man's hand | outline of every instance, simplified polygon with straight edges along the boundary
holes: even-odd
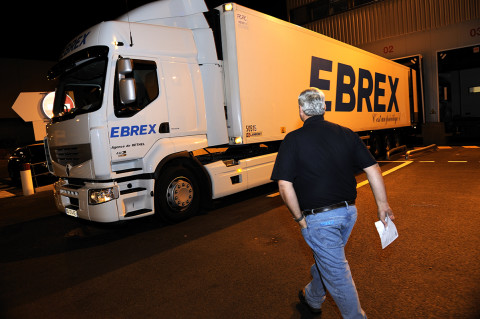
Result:
[[[291,213],[294,219],[299,219],[302,217],[302,213],[300,209],[297,196],[294,188],[292,183],[288,181],[282,180],[278,180],[279,191],[281,196],[285,204]],[[298,222],[302,228],[306,228],[307,224],[305,218]]]
[[[298,223],[300,225],[301,229],[306,228],[307,228],[307,225],[305,217],[303,220]]]
[[[392,222],[395,218],[392,210],[389,205],[387,200],[387,196],[383,179],[380,168],[378,164],[375,164],[371,166],[364,169],[370,184],[373,193],[375,198],[378,209],[378,218],[381,220],[385,227],[388,227],[385,219],[387,215],[388,215]]]
[[[391,219],[390,220],[394,221],[395,219],[392,209],[387,205],[386,207],[378,208],[378,215],[379,221],[380,219],[386,228],[387,226],[386,218],[387,216]]]

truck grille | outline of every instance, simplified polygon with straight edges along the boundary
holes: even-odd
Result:
[[[92,158],[90,144],[77,144],[79,145],[74,145],[58,147],[51,147],[50,152],[52,159],[52,161],[64,166],[68,164],[75,166],[85,162]]]

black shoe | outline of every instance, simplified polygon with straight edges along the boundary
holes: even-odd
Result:
[[[304,290],[300,290],[298,295],[300,302],[306,306],[310,311],[311,312],[315,314],[321,314],[322,310],[319,308],[314,308],[309,305],[305,298],[305,295]]]

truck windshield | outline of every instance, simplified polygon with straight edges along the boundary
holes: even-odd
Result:
[[[53,121],[61,121],[74,118],[76,115],[96,111],[102,106],[107,60],[105,57],[96,57],[77,62],[60,76],[57,89],[55,93],[55,99],[53,109]]]

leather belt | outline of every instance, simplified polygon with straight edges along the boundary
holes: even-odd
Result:
[[[345,201],[335,204],[318,208],[305,210],[303,211],[302,212],[304,216],[310,215],[314,214],[327,212],[335,209],[344,207],[356,205],[354,200],[352,201]]]

